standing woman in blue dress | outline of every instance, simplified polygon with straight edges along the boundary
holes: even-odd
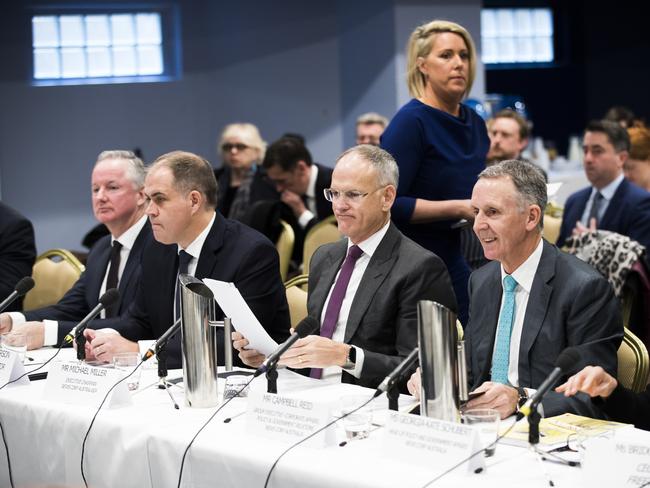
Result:
[[[466,29],[453,22],[434,20],[415,29],[410,38],[407,53],[407,78],[409,91],[413,99],[403,106],[394,117],[381,138],[381,146],[393,155],[399,166],[400,178],[396,201],[392,209],[392,218],[404,234],[439,256],[446,264],[451,276],[459,307],[458,317],[466,325],[469,301],[467,287],[470,269],[462,254],[460,239],[460,229],[455,226],[461,219],[473,220],[474,216],[469,200],[478,175],[484,169],[489,142],[485,123],[473,110],[461,103],[472,87],[476,70],[476,51],[472,38]]]

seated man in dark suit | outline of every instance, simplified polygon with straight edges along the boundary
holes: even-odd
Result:
[[[288,337],[290,324],[285,292],[280,278],[278,254],[272,243],[256,231],[236,221],[225,219],[217,210],[217,184],[210,163],[193,153],[177,151],[159,157],[148,170],[145,182],[145,194],[149,201],[146,211],[151,223],[155,241],[150,242],[144,251],[140,283],[135,300],[121,324],[114,328],[121,334],[106,334],[87,329],[86,336],[90,341],[89,354],[103,361],[110,361],[116,352],[138,351],[139,347],[136,341],[158,338],[171,326],[180,311],[175,310],[175,301],[177,278],[180,273],[234,283],[259,321],[276,341],[282,341]],[[168,368],[181,368],[180,333],[167,344]]]
[[[92,327],[110,327],[118,322],[118,316],[125,312],[135,296],[140,270],[140,263],[144,246],[151,237],[151,229],[144,214],[145,198],[143,190],[145,172],[143,162],[130,151],[115,150],[102,152],[98,157],[91,176],[92,204],[96,219],[107,226],[111,234],[100,239],[93,247],[88,257],[85,270],[73,286],[57,304],[21,314],[0,314],[0,330],[18,329],[26,333],[29,350],[48,345],[59,345],[68,332],[96,306],[99,298],[107,289],[118,288],[121,300],[100,315],[107,320],[97,319],[90,323]]]
[[[0,300],[3,300],[12,293],[17,282],[25,276],[31,276],[36,254],[33,226],[30,221],[15,210],[0,201]],[[18,299],[11,304],[9,310],[20,310],[22,305],[22,299]],[[0,331],[4,330],[0,322]]]
[[[583,392],[589,395],[603,410],[612,420],[627,423],[633,423],[638,429],[650,430],[650,384],[642,393],[636,393],[627,389],[618,383],[616,379],[605,371],[599,366],[587,366],[582,371],[571,377],[563,384],[557,387],[556,391],[568,397],[572,396],[579,392]]]
[[[650,249],[650,193],[626,180],[623,174],[623,166],[628,157],[630,142],[628,132],[615,122],[605,121],[592,121],[586,128],[583,141],[585,173],[592,186],[572,194],[566,201],[559,237],[557,243],[561,246],[572,233],[581,233],[591,229],[602,229],[625,235]],[[646,258],[650,256],[647,251]]]
[[[441,259],[404,236],[390,221],[390,210],[396,195],[398,168],[391,155],[377,146],[361,145],[344,152],[338,159],[332,177],[332,186],[326,190],[341,231],[347,238],[320,247],[313,256],[310,267],[308,303],[308,313],[321,322],[320,335],[311,335],[299,340],[281,359],[280,364],[295,368],[311,368],[310,375],[315,378],[356,383],[368,387],[374,387],[417,346],[417,301],[434,300],[456,311],[456,302],[448,273]],[[265,358],[255,350],[245,349],[249,342],[236,332],[232,338],[243,362],[256,368]]]

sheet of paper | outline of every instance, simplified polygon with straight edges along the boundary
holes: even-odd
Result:
[[[249,348],[258,350],[261,353],[267,355],[273,352],[279,345],[273,340],[262,326],[248,306],[239,291],[233,283],[225,282],[206,278],[202,280],[212,292],[217,302],[226,316],[231,318],[233,328],[245,336],[250,343]]]

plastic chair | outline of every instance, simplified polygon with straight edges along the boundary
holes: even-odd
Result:
[[[295,235],[291,226],[283,220],[279,220],[281,227],[282,225],[282,230],[276,242],[276,248],[279,254],[280,266],[280,272],[282,280],[286,281],[292,256],[295,239]]]
[[[342,236],[338,229],[335,217],[332,215],[314,225],[307,233],[305,237],[303,251],[303,272],[309,274],[309,264],[315,250],[321,245],[339,240]]]
[[[299,322],[307,316],[307,291],[308,275],[304,274],[295,277],[285,283],[285,288],[287,300],[289,307],[291,327],[295,328]]]
[[[71,252],[63,249],[51,249],[38,256],[32,270],[32,276],[35,282],[35,287],[26,294],[23,304],[23,310],[31,310],[55,304],[60,300],[79,278],[85,267]]]
[[[635,392],[639,393],[645,390],[648,379],[648,375],[650,363],[648,351],[639,338],[626,328],[624,330],[624,337],[618,352],[618,372],[617,379],[621,385]]]

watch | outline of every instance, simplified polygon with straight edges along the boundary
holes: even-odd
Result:
[[[341,367],[344,369],[354,369],[356,364],[356,349],[354,346],[350,345],[350,346],[346,360],[343,366]]]
[[[528,400],[529,399],[529,395],[527,390],[523,387],[519,386],[518,388],[517,386],[518,398],[518,408],[522,407]]]

